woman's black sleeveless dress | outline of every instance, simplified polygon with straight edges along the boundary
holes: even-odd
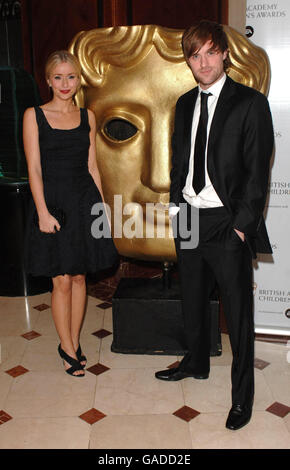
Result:
[[[38,219],[33,199],[29,208],[27,226],[25,252],[25,259],[26,271],[32,275],[53,277],[66,274],[74,275],[79,274],[92,273],[111,267],[118,259],[118,254],[111,237],[95,238],[92,234],[92,224],[98,216],[90,214],[93,205],[102,201],[100,193],[88,170],[88,152],[90,144],[89,135],[90,129],[87,109],[80,108],[80,126],[67,130],[55,129],[50,126],[41,107],[35,107],[36,118],[39,130],[39,141],[45,200],[49,211],[57,218],[61,226],[61,230],[50,234],[39,231]]]

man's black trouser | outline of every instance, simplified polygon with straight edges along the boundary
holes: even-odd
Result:
[[[197,247],[189,249],[181,248],[181,238],[178,230],[175,240],[181,286],[182,306],[188,352],[180,364],[181,370],[196,374],[204,374],[209,372],[210,366],[210,296],[217,284],[225,315],[233,356],[231,377],[232,381],[232,404],[252,405],[254,390],[254,332],[253,309],[252,270],[252,258],[246,243],[242,241],[233,228],[231,216],[225,207],[199,210],[199,241]],[[192,210],[190,205],[186,204],[187,215]],[[180,211],[177,216],[177,227],[181,218]],[[188,217],[188,228],[190,228],[190,217]]]

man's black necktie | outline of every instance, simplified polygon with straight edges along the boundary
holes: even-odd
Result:
[[[208,109],[207,104],[208,98],[212,93],[207,93],[201,92],[200,97],[201,101],[200,108],[200,114],[198,126],[195,140],[194,155],[194,163],[193,184],[193,188],[196,194],[197,194],[202,190],[205,185],[205,154],[207,138]]]

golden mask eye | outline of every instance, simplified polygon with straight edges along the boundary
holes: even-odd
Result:
[[[110,120],[105,124],[104,128],[104,132],[106,136],[115,141],[125,141],[129,139],[135,135],[138,131],[137,127],[130,122],[123,119],[115,118]]]

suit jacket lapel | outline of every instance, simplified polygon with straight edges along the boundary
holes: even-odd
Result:
[[[210,156],[215,143],[216,138],[219,136],[222,131],[223,126],[225,118],[227,117],[228,113],[232,106],[232,98],[234,97],[236,89],[235,88],[235,82],[230,78],[228,76],[219,96],[215,111],[212,122],[208,142],[208,157]]]
[[[184,158],[183,160],[184,162],[183,168],[187,171],[189,163],[190,154],[191,146],[191,141],[192,123],[194,110],[198,94],[198,87],[195,87],[192,91],[188,96],[185,104],[184,115]]]

